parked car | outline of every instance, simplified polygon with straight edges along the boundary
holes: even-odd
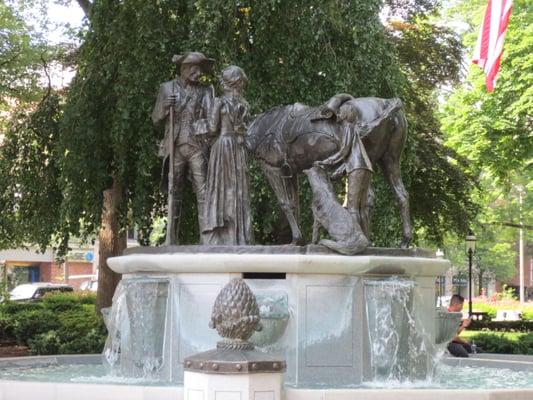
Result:
[[[71,292],[74,290],[72,286],[65,284],[58,284],[43,282],[27,284],[17,285],[9,294],[10,300],[15,301],[22,301],[35,300],[40,298],[44,296],[45,294],[53,292]]]
[[[82,282],[80,286],[80,290],[85,290],[93,292],[96,292],[98,287],[98,282],[96,279],[92,279],[90,280],[89,280]]]

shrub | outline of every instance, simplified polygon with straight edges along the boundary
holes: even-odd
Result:
[[[470,325],[468,329],[471,330],[486,330],[495,331],[518,332],[533,332],[533,321],[519,320],[521,321],[483,321],[473,320]]]
[[[11,341],[15,340],[14,329],[14,321],[13,317],[0,311],[0,341]]]
[[[14,325],[14,332],[17,342],[22,345],[28,345],[28,340],[36,335],[57,329],[59,326],[59,319],[56,313],[46,309],[26,311],[17,314]]]
[[[81,304],[77,296],[73,294],[69,293],[62,293],[56,294],[52,293],[44,296],[41,300],[43,307],[54,312],[62,312],[81,308]]]
[[[61,344],[59,348],[58,352],[62,354],[87,354],[102,353],[106,338],[106,335],[101,333],[98,329],[93,329],[83,336],[79,337],[67,342]]]
[[[523,334],[516,334],[516,338],[510,337],[506,337],[506,335],[502,333],[499,334],[495,333],[480,333],[469,338],[469,342],[477,344],[476,345],[485,352],[491,353],[512,354],[520,354],[533,355],[533,333]]]
[[[520,354],[533,355],[533,334],[528,334],[520,337],[519,336],[517,350],[518,350],[517,354]]]
[[[66,293],[52,293],[45,295],[42,299],[42,303],[44,307],[58,312],[75,309],[79,309],[83,306],[88,305],[94,305],[96,301],[96,296],[94,293],[78,292],[80,293],[71,292]]]
[[[60,346],[60,342],[58,337],[56,331],[47,332],[35,335],[34,337],[28,340],[28,346],[32,355],[41,355],[58,354]]]
[[[38,302],[25,302],[11,301],[7,301],[0,304],[0,312],[9,315],[13,315],[30,311],[38,310],[43,309],[43,305]]]
[[[485,352],[494,353],[513,354],[517,344],[513,341],[508,339],[501,334],[487,333],[489,334],[481,334],[471,337],[470,340],[471,343],[475,343],[481,349]]]
[[[68,310],[57,314],[58,324],[56,328],[47,332],[35,336],[32,340],[28,340],[28,345],[32,354],[53,354],[55,353],[64,354],[98,353],[102,351],[106,337],[105,329],[101,320],[95,313],[94,306],[77,304],[79,308]]]
[[[27,345],[32,354],[82,353],[97,353],[102,351],[106,336],[106,331],[102,320],[95,312],[95,295],[91,293],[52,293],[44,296],[41,300],[34,302],[7,302],[0,304],[0,340],[15,340],[22,345]]]

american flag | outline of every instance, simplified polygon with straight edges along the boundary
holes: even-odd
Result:
[[[500,66],[500,62],[503,50],[503,46],[505,34],[508,24],[512,6],[512,0],[489,0],[485,13],[472,62],[478,65],[484,70],[486,77],[485,82],[487,91],[491,92],[493,91]]]

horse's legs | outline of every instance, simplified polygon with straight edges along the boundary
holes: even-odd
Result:
[[[375,203],[375,194],[371,181],[368,186],[368,192],[366,206],[363,210],[361,218],[363,219],[365,227],[368,229],[368,233],[365,233],[370,240],[371,223],[373,215]]]
[[[288,222],[292,232],[292,244],[301,244],[302,238],[298,223],[298,203],[297,180],[295,177],[288,179],[282,178],[280,168],[273,167],[263,162],[261,162],[262,169],[278,200],[280,206]]]
[[[319,230],[321,225],[320,224],[316,218],[314,218],[313,221],[312,239],[311,243],[313,244],[317,244],[319,239]]]
[[[346,197],[345,205],[349,212],[354,215],[361,228],[363,234],[369,239],[369,227],[368,194],[368,190],[372,173],[371,171],[364,169],[356,169],[348,174],[347,180]]]
[[[390,153],[386,153],[379,163],[384,175],[393,191],[400,209],[403,227],[403,238],[401,244],[401,248],[407,248],[412,238],[412,230],[409,206],[409,196],[404,186],[401,175],[399,157],[395,157]]]

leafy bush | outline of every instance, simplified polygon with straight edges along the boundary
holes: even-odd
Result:
[[[516,354],[520,354],[533,355],[533,334],[522,335],[518,340],[518,345],[517,347],[519,352]]]
[[[53,330],[58,329],[60,324],[59,319],[57,314],[50,310],[43,309],[39,310],[26,311],[18,314],[15,319],[14,326],[14,334],[18,343],[22,345],[27,345],[29,339],[36,335]]]
[[[469,338],[470,342],[475,344],[485,352],[491,353],[512,354],[526,354],[533,355],[533,333],[522,334],[515,340],[508,338],[504,334],[490,333],[480,333]]]
[[[0,304],[0,340],[10,341],[15,340],[22,345],[27,345],[32,354],[97,353],[102,351],[106,336],[106,331],[102,320],[95,312],[95,295],[91,293],[52,293],[35,302],[16,302],[8,301]]]
[[[472,337],[470,340],[471,343],[474,343],[481,349],[485,352],[492,353],[513,354],[515,350],[517,343],[507,338],[502,334],[486,333],[488,334],[480,334]]]
[[[469,327],[470,330],[487,330],[494,331],[527,332],[533,332],[533,321],[519,320],[521,321],[484,321],[472,320],[472,321]]]
[[[92,353],[97,353],[102,352],[106,337],[105,329],[101,320],[94,311],[94,307],[89,306],[74,310],[69,310],[58,315],[59,324],[58,328],[36,336],[27,342],[31,353],[43,355],[50,354],[69,354]]]
[[[63,354],[85,354],[102,353],[106,338],[106,335],[102,333],[99,329],[93,329],[85,335],[67,342],[65,342],[60,345],[58,353]]]
[[[11,301],[7,301],[3,303],[0,303],[0,313],[3,313],[7,315],[13,315],[30,311],[43,309],[42,303],[38,302],[23,302]]]
[[[63,312],[76,309],[81,309],[81,304],[78,299],[78,298],[70,294],[48,294],[43,297],[41,301],[44,308],[56,312]]]
[[[14,340],[14,322],[13,318],[9,315],[4,313],[0,313],[0,341],[9,341]]]
[[[40,355],[57,354],[59,353],[60,341],[57,335],[56,331],[50,331],[36,335],[27,341],[30,349],[30,353],[34,355]]]

